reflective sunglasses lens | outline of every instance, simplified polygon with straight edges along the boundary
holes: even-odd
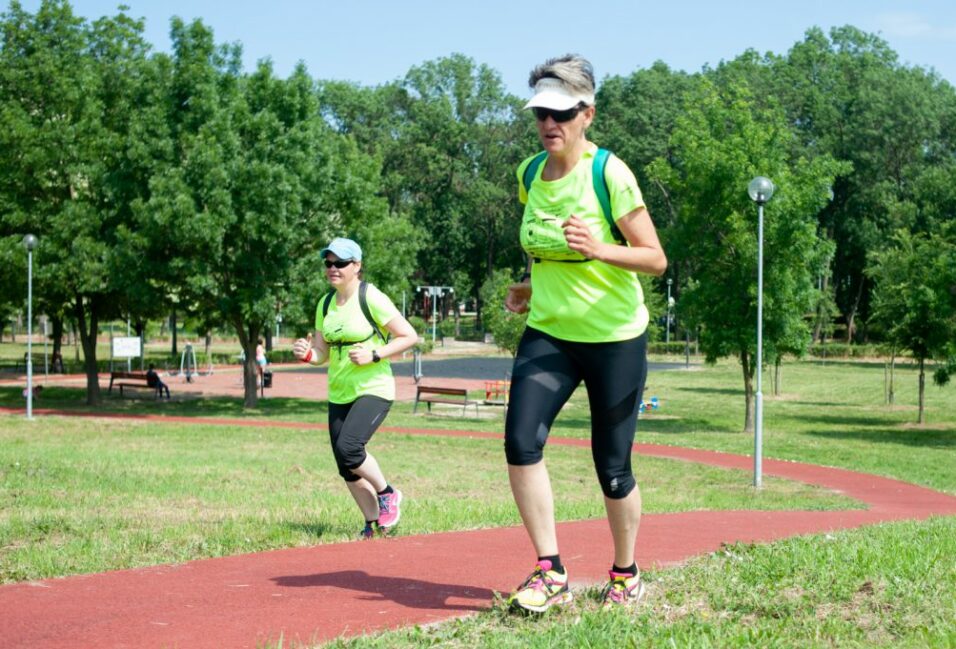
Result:
[[[326,268],[332,268],[333,266],[338,269],[342,269],[345,268],[353,263],[352,260],[339,260],[333,261],[326,259],[324,262]]]

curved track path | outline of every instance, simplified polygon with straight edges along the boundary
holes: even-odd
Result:
[[[260,647],[267,643],[316,642],[413,624],[427,624],[489,608],[494,591],[507,592],[525,575],[533,556],[522,527],[513,527],[316,546],[0,586],[0,647],[61,648]],[[764,460],[764,473],[833,489],[862,502],[867,508],[847,511],[709,511],[644,515],[637,549],[638,563],[644,567],[673,564],[733,542],[768,542],[791,536],[850,528],[887,521],[956,514],[956,497],[899,481],[851,471],[786,461]],[[562,555],[576,587],[602,582],[612,550],[604,519],[558,524]],[[638,444],[634,450],[642,455],[670,458],[748,471],[753,468],[750,457],[667,446]],[[381,432],[499,439],[500,435],[446,430],[423,430],[389,427]],[[232,425],[310,427],[290,422],[202,419],[206,422]],[[588,441],[550,438],[551,443],[587,447]],[[153,421],[176,421],[172,417],[144,416]],[[481,570],[464,570],[461,566],[482,566]]]

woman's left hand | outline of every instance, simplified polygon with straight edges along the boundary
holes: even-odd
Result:
[[[595,240],[584,221],[579,217],[573,214],[561,224],[565,234],[564,235],[570,249],[583,255],[588,259],[595,259],[598,255],[599,250],[603,243]]]
[[[349,350],[349,358],[352,363],[360,366],[369,364],[373,362],[372,350],[366,348],[361,344],[355,344]]]

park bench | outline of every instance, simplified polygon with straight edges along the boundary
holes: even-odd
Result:
[[[413,410],[413,414],[417,412],[417,409],[420,402],[426,403],[428,407],[428,411],[431,412],[431,404],[436,403],[458,405],[462,405],[462,415],[466,415],[467,407],[470,405],[474,406],[476,415],[478,415],[478,402],[474,400],[470,400],[466,389],[462,388],[442,387],[418,385],[417,389],[415,402]]]
[[[149,386],[147,379],[146,372],[111,371],[110,382],[108,392],[111,393],[114,385],[118,386],[120,395],[123,396],[123,388],[131,388],[153,390],[155,398],[160,398],[160,391],[158,386]]]

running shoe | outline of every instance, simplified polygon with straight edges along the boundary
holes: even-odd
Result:
[[[636,576],[628,573],[619,573],[612,570],[609,574],[610,578],[603,592],[603,605],[605,609],[620,606],[630,606],[635,604],[646,594],[639,572]]]
[[[387,494],[382,494],[378,496],[379,508],[379,517],[378,524],[380,528],[384,528],[383,533],[396,526],[400,519],[401,513],[400,506],[402,499],[402,494],[400,490],[396,490]]]
[[[360,540],[370,540],[374,538],[375,534],[375,530],[371,523],[366,523],[364,528],[359,534]]]
[[[547,610],[552,606],[569,603],[572,599],[572,594],[568,587],[568,577],[566,572],[562,574],[551,569],[552,565],[549,560],[542,560],[537,563],[533,572],[512,594],[508,600],[508,605],[513,608],[520,608],[532,612],[541,613]]]

